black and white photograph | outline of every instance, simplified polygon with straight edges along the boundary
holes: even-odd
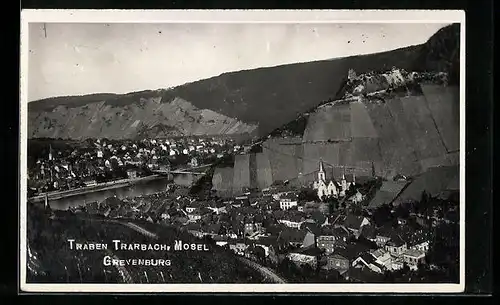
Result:
[[[465,174],[464,11],[116,11],[26,10],[22,12],[21,43],[21,203],[20,290],[32,292],[460,292],[464,291]]]

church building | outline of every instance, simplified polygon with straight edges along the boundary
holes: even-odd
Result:
[[[328,181],[326,179],[326,173],[325,173],[323,161],[321,160],[319,164],[318,179],[313,184],[313,189],[317,190],[317,194],[320,199],[324,197],[332,196],[336,198],[340,197],[344,197],[346,195],[346,191],[349,190],[350,186],[355,184],[355,177],[353,173],[352,182],[347,182],[345,176],[345,172],[343,175],[339,185],[336,181],[332,180]]]

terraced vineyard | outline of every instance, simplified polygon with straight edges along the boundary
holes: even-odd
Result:
[[[106,219],[94,219],[75,215],[70,212],[58,212],[52,219],[42,210],[30,205],[28,224],[28,241],[31,254],[37,256],[36,264],[31,263],[28,274],[28,282],[47,283],[115,283],[127,282],[127,273],[135,283],[259,283],[263,280],[260,274],[239,261],[235,256],[214,245],[209,245],[209,251],[204,252],[192,251],[168,251],[114,250],[112,240],[118,239],[126,243],[163,244],[169,244],[174,245],[174,241],[179,239],[187,243],[193,242],[204,243],[185,232],[178,231],[174,228],[159,226],[146,222],[139,225],[158,235],[158,239],[154,239],[120,223],[107,221]],[[120,259],[138,259],[159,258],[171,260],[171,266],[152,267],[148,266],[125,266],[126,274],[114,266],[105,266],[102,261],[106,255],[115,256]],[[108,251],[85,251],[71,250],[67,239],[74,239],[78,241],[89,241],[108,244]]]
[[[177,98],[170,101],[162,101],[161,93],[157,93],[157,95],[148,99],[141,98],[139,103],[135,103],[121,107],[108,104],[105,100],[76,107],[59,106],[50,111],[29,111],[29,137],[43,137],[54,138],[83,139],[95,137],[104,137],[114,139],[127,139],[141,137],[196,135],[228,135],[250,133],[254,132],[258,126],[254,124],[246,124],[237,119],[228,117],[208,109],[199,109],[183,99]]]
[[[320,159],[325,163],[327,176],[339,179],[343,173],[354,174],[358,177],[366,177],[377,176],[390,179],[398,175],[415,176],[435,167],[444,166],[458,166],[459,121],[458,116],[459,99],[458,87],[424,83],[419,85],[419,91],[410,94],[392,93],[381,93],[380,100],[363,98],[325,104],[298,119],[306,121],[302,136],[296,133],[292,136],[277,135],[267,139],[261,144],[263,152],[237,156],[232,173],[226,169],[217,171],[215,188],[221,187],[222,181],[226,181],[223,187],[226,191],[233,175],[233,191],[237,192],[243,188],[257,185],[261,188],[269,187],[273,182],[298,179],[303,183],[310,183],[315,176]],[[246,162],[253,158],[260,162]]]

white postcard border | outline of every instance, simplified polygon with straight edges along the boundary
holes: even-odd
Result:
[[[268,293],[292,293],[296,292],[311,293],[459,293],[464,291],[465,285],[465,12],[457,10],[174,10],[23,10],[21,13],[20,116],[20,239],[19,256],[20,260],[19,287],[20,292],[117,292],[121,293],[142,292],[159,292],[176,293],[181,292]],[[28,55],[29,47],[28,24],[37,22],[54,23],[457,23],[461,23],[460,50],[460,162],[460,275],[458,284],[421,284],[417,283],[405,284],[400,283],[364,284],[193,284],[42,284],[26,283],[27,255],[26,243],[27,227],[26,221],[27,187],[26,175],[27,171],[27,129]]]

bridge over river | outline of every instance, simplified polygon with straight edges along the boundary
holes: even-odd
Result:
[[[61,210],[65,210],[71,207],[75,208],[84,205],[94,202],[101,202],[110,197],[114,196],[120,199],[131,197],[143,196],[166,191],[167,185],[173,183],[185,187],[189,187],[204,175],[206,170],[211,165],[205,165],[195,168],[181,169],[177,169],[170,171],[155,171],[153,175],[149,176],[132,179],[125,179],[99,184],[95,186],[84,187],[75,189],[45,193],[29,198],[29,202],[40,203],[46,202],[52,209]]]
[[[161,175],[178,174],[188,174],[192,175],[201,176],[205,175],[207,170],[213,165],[211,164],[207,164],[200,166],[187,168],[183,168],[171,170],[152,170],[153,173]]]

